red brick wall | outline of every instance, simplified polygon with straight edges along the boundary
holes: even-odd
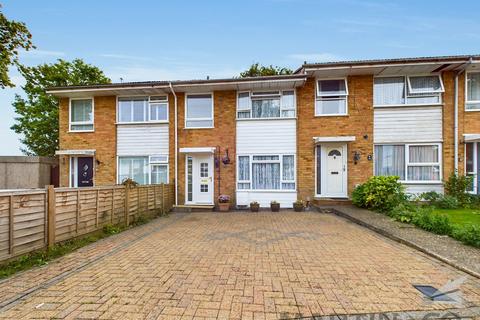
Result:
[[[60,150],[75,149],[96,149],[95,158],[101,164],[95,165],[94,182],[95,185],[110,185],[115,184],[116,180],[116,96],[106,96],[104,97],[94,97],[94,132],[69,132],[69,98],[64,98],[60,99],[59,110],[59,144]],[[69,156],[62,156],[60,159],[60,186],[69,186]]]
[[[315,191],[315,146],[312,137],[323,136],[356,136],[356,141],[348,143],[348,191],[350,195],[354,186],[367,180],[373,173],[373,161],[367,160],[367,155],[373,155],[373,76],[356,76],[348,78],[348,87],[349,91],[348,102],[348,116],[315,117],[315,78],[309,78],[304,86],[297,89],[298,126],[297,135],[297,170],[299,198],[304,199],[308,197],[313,198]],[[353,160],[353,151],[359,151],[362,157],[355,166]],[[368,134],[367,140],[363,137]]]

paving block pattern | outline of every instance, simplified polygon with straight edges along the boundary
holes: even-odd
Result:
[[[3,299],[10,297],[11,301],[1,309],[0,318],[9,319],[253,319],[287,319],[303,317],[366,313],[441,311],[460,306],[449,303],[434,303],[423,298],[411,284],[424,284],[440,287],[450,280],[466,276],[462,272],[335,216],[311,212],[299,213],[286,211],[279,213],[195,213],[162,218],[114,238],[106,239],[112,244],[98,243],[82,249],[82,254],[92,260],[65,273],[58,265],[72,262],[79,252],[62,258],[52,265],[26,272],[0,284]],[[480,304],[480,280],[468,276],[460,288],[463,300],[460,307],[473,308]],[[13,287],[19,288],[14,296],[4,295]],[[29,291],[24,283],[35,284]],[[37,278],[42,272],[50,276]]]

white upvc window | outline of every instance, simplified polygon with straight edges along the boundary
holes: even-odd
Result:
[[[168,97],[167,95],[164,95],[160,96],[150,96],[149,99],[149,121],[152,122],[168,122]]]
[[[316,81],[316,91],[315,112],[315,116],[330,116],[347,115],[347,109],[348,87],[346,78],[342,78],[340,79],[322,79]]]
[[[169,176],[168,169],[168,155],[152,155],[149,157],[150,165],[150,184],[155,184],[168,183]]]
[[[146,156],[118,156],[118,183],[122,183],[127,178],[133,179],[133,180],[142,185],[149,184],[153,184],[168,183],[169,176],[168,169],[168,155],[152,155]]]
[[[295,156],[292,154],[276,154],[272,155],[238,155],[237,178],[237,190],[261,190],[265,191],[284,190],[293,191],[296,187]]]
[[[472,184],[468,188],[468,192],[476,194],[480,194],[479,182],[480,182],[479,174],[480,168],[480,142],[469,142],[465,144],[465,175],[472,177]]]
[[[441,169],[441,144],[437,143],[427,143],[425,144],[403,144],[375,145],[375,175],[380,176],[399,176],[401,181],[406,182],[439,183],[442,178]]]
[[[92,98],[87,99],[70,99],[69,112],[69,130],[77,132],[90,132],[94,131],[94,102]]]
[[[378,107],[385,106],[423,105],[434,105],[439,104],[443,101],[441,99],[444,88],[442,80],[439,75],[411,75],[407,76],[383,76],[374,78],[374,106]]]
[[[285,90],[281,91],[255,91],[239,92],[237,95],[237,119],[257,119],[280,118],[294,118],[296,113],[295,92],[294,90]]]
[[[214,111],[213,94],[207,93],[209,94],[186,94],[185,105],[185,128],[214,128]]]
[[[467,72],[466,74],[465,103],[465,107],[466,111],[480,111],[480,72]]]
[[[121,123],[144,122],[148,121],[148,107],[149,97],[118,97],[118,122]]]

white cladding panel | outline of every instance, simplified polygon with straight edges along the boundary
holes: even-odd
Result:
[[[259,203],[261,207],[270,207],[270,202],[274,200],[280,203],[281,208],[292,208],[294,203],[297,199],[297,192],[293,191],[266,192],[265,192],[259,191],[236,191],[237,200],[237,205],[243,206],[246,205],[248,206],[251,202],[255,201]]]
[[[236,137],[237,141],[237,154],[267,154],[296,153],[296,119],[290,119],[288,120],[245,120],[237,121],[237,133]]]
[[[442,107],[390,107],[392,108],[377,107],[374,111],[374,143],[404,142],[422,142],[433,141],[437,142],[442,141]]]
[[[444,190],[443,185],[441,184],[412,184],[404,183],[405,188],[405,192],[409,194],[418,195],[425,192],[435,191],[435,192],[443,194]]]
[[[129,125],[117,125],[117,156],[124,156],[164,154],[168,155],[169,151],[169,128],[167,124]]]

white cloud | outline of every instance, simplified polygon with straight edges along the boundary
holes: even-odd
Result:
[[[62,57],[66,55],[66,53],[61,51],[40,50],[35,49],[27,51],[24,51],[26,50],[20,51],[20,55],[31,57]]]
[[[100,54],[99,56],[104,58],[108,58],[126,60],[147,61],[153,61],[153,59],[152,58],[137,56],[128,55],[120,54],[114,54],[106,53],[104,54]]]
[[[334,54],[328,53],[295,53],[297,54],[292,54],[288,55],[288,58],[291,59],[300,61],[315,62],[328,62],[344,60],[343,58]]]

